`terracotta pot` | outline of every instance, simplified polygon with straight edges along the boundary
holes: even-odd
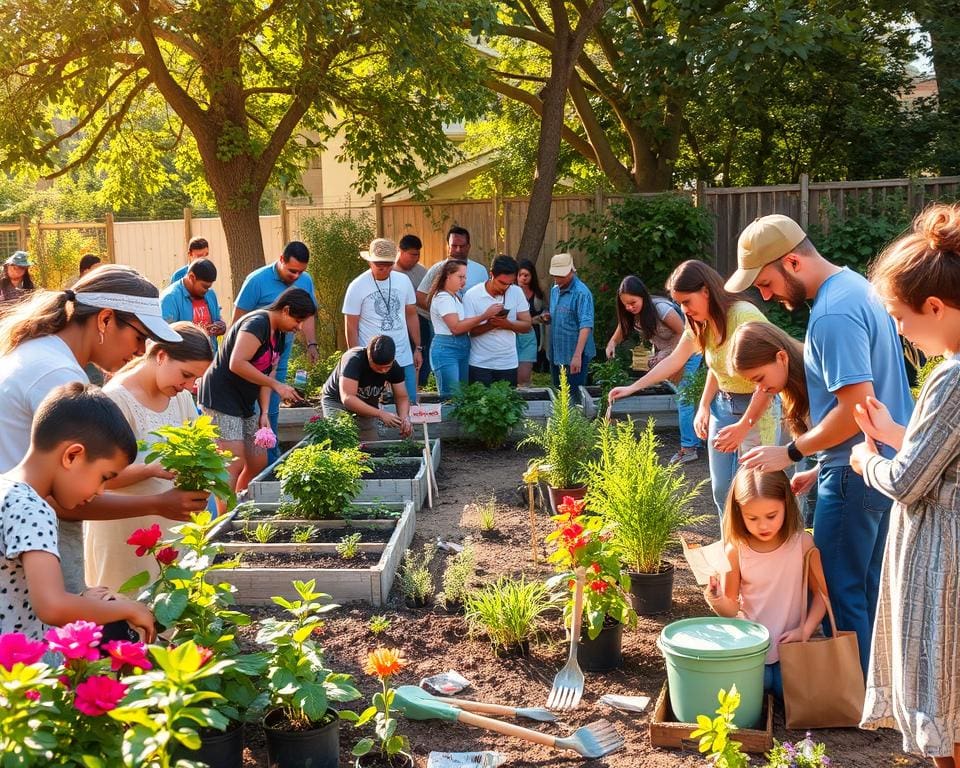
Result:
[[[633,608],[640,615],[654,615],[668,613],[672,607],[672,594],[675,568],[672,563],[663,563],[660,570],[656,573],[628,572],[631,582],[630,596]]]
[[[573,488],[555,488],[549,484],[547,485],[552,514],[556,515],[559,514],[559,506],[562,502],[564,497],[570,497],[576,500],[583,499],[587,491],[586,485]]]

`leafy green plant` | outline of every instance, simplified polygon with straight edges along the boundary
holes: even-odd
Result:
[[[911,389],[914,399],[917,399],[922,388],[927,378],[944,359],[942,356],[937,356],[927,359],[926,361],[917,373],[917,381],[916,386]]]
[[[582,483],[585,464],[594,451],[596,443],[596,428],[583,414],[582,409],[572,407],[569,381],[565,369],[561,367],[559,389],[552,413],[544,426],[532,421],[527,424],[529,435],[518,443],[518,447],[535,446],[543,452],[540,463],[553,488],[572,488]]]
[[[360,553],[360,549],[359,545],[362,537],[362,532],[357,532],[343,536],[337,543],[336,550],[341,559],[348,560],[356,558]]]
[[[611,534],[610,544],[624,565],[635,572],[654,573],[659,571],[664,550],[680,528],[699,522],[709,516],[692,514],[690,508],[704,482],[691,487],[679,465],[661,463],[657,451],[659,442],[654,430],[654,421],[650,418],[644,431],[637,437],[631,419],[600,427],[600,458],[587,466],[588,486],[586,504],[591,513],[601,519]]]
[[[455,554],[446,568],[442,578],[442,593],[438,597],[446,608],[454,605],[462,605],[465,600],[469,583],[475,575],[476,559],[473,547],[468,545],[463,548],[460,552]]]
[[[343,410],[329,417],[318,415],[311,417],[304,425],[304,436],[313,444],[319,444],[328,441],[330,449],[339,450],[350,448],[357,448],[359,444],[359,428],[356,421],[352,415]]]
[[[270,522],[261,522],[254,528],[247,526],[244,529],[244,534],[248,541],[256,543],[265,544],[275,540],[280,530]]]
[[[287,384],[295,386],[308,398],[317,398],[321,396],[322,388],[330,374],[336,367],[342,355],[342,350],[335,350],[325,357],[321,357],[315,364],[311,363],[305,347],[301,344],[296,344],[288,366]],[[296,372],[302,370],[307,372],[307,381],[305,385],[295,383]]]
[[[492,496],[485,500],[475,502],[475,507],[477,511],[480,530],[488,533],[496,530],[497,525],[496,516],[496,498]]]
[[[305,526],[298,526],[294,528],[291,534],[291,539],[293,543],[300,544],[306,544],[310,542],[316,534],[318,530],[317,526],[311,525]]]
[[[512,429],[521,423],[526,409],[525,402],[520,394],[506,382],[496,382],[488,387],[478,381],[460,387],[452,396],[452,417],[458,420],[465,434],[480,441],[486,448],[498,448],[503,446]]]
[[[632,379],[624,363],[620,358],[616,356],[607,360],[596,359],[590,363],[589,369],[593,382],[600,387],[600,399],[598,405],[598,416],[602,417],[605,413],[607,408],[607,396],[611,389],[631,383]]]
[[[163,468],[175,474],[174,486],[183,490],[208,491],[218,498],[227,502],[227,508],[232,509],[237,500],[231,487],[227,466],[233,458],[232,453],[220,449],[216,443],[220,433],[209,417],[205,415],[179,426],[164,426],[151,433],[160,439],[151,446],[150,452],[145,458],[146,464],[158,460]]]
[[[434,592],[433,579],[430,566],[436,551],[435,545],[429,542],[423,545],[422,554],[418,555],[412,548],[406,552],[397,575],[400,590],[404,597],[418,605],[422,605]]]
[[[679,384],[677,390],[677,399],[681,404],[688,405],[695,407],[699,405],[706,383],[708,373],[708,369],[706,365],[702,363],[694,372],[684,375]]]
[[[362,475],[372,470],[365,462],[365,456],[355,447],[331,451],[329,441],[325,440],[321,443],[304,446],[293,451],[275,468],[275,474],[281,481],[282,493],[295,499],[298,516],[304,519],[330,519],[343,515],[348,509],[352,501],[362,490]]]
[[[526,581],[522,576],[518,579],[502,577],[492,584],[480,589],[467,592],[464,603],[466,619],[471,635],[486,634],[495,650],[520,650],[538,635],[542,627],[542,616],[550,609],[548,588],[540,581]]]
[[[352,750],[353,756],[361,757],[371,752],[377,744],[381,760],[390,766],[392,757],[400,754],[404,755],[412,762],[408,737],[396,734],[398,722],[391,714],[391,708],[396,694],[390,686],[390,678],[403,669],[407,662],[398,649],[378,648],[368,654],[364,667],[365,673],[378,677],[382,688],[373,695],[371,705],[360,714],[349,712],[343,713],[343,718],[354,721],[354,727],[361,727],[372,719],[374,720],[376,741],[368,737],[361,739]]]
[[[728,691],[721,689],[717,696],[720,705],[716,711],[717,717],[713,719],[706,715],[697,715],[698,728],[691,733],[691,737],[699,740],[699,752],[709,754],[709,761],[719,768],[747,768],[750,759],[741,752],[742,743],[732,740],[731,735],[738,728],[733,722],[736,710],[740,703],[740,696],[735,684]]]
[[[384,614],[379,614],[371,617],[368,623],[368,628],[373,635],[377,636],[387,631],[392,623],[389,617]]]

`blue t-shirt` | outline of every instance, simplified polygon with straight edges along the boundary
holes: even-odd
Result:
[[[804,359],[812,425],[818,425],[837,404],[836,391],[846,386],[869,381],[873,383],[875,395],[888,409],[894,421],[906,425],[914,407],[906,375],[902,346],[893,321],[886,312],[867,280],[859,274],[845,268],[821,284],[815,297],[808,324],[804,350]],[[819,458],[823,467],[849,465],[851,447],[864,439],[859,433],[846,441],[821,452]],[[884,455],[892,457],[891,449],[884,448]]]
[[[170,279],[168,284],[170,285],[174,284],[179,280],[180,280],[187,275],[189,268],[189,264],[183,266],[175,271],[172,275]]]
[[[293,283],[289,284],[280,279],[274,262],[253,271],[246,277],[234,302],[235,307],[247,312],[264,308],[272,304],[286,289],[296,287],[308,292],[316,308],[316,300],[312,278],[307,272],[302,273]],[[278,365],[279,375],[280,380],[286,371],[286,364],[291,354],[293,343],[293,333],[287,334],[284,352]]]

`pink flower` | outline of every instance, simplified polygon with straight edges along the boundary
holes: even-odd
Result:
[[[95,661],[100,657],[98,648],[102,635],[102,629],[100,625],[89,621],[79,620],[58,628],[53,626],[44,636],[48,643],[50,650],[59,652],[68,660],[84,659],[90,661]]]
[[[47,649],[43,643],[31,640],[21,633],[0,634],[0,665],[10,672],[15,664],[20,663],[27,665],[33,664],[40,660]]]
[[[199,666],[202,667],[212,658],[214,654],[211,649],[204,646],[198,645],[197,648],[199,652],[200,656],[200,662]]]
[[[137,668],[144,671],[152,669],[152,663],[147,659],[145,646],[141,643],[134,643],[120,640],[107,642],[103,647],[111,659],[111,670],[120,672],[124,667]]]
[[[153,524],[149,529],[143,528],[134,531],[127,540],[128,544],[137,547],[136,552],[136,556],[141,557],[156,546],[162,537],[162,532],[158,524]]]
[[[254,436],[254,445],[264,449],[271,449],[275,447],[277,443],[277,437],[269,427],[258,429]]]
[[[168,546],[159,550],[155,555],[156,560],[163,565],[169,565],[177,560],[179,553],[173,546]]]
[[[324,417],[320,416],[322,415],[313,415],[308,421],[308,423],[312,423],[317,421]]]
[[[93,676],[81,683],[76,687],[74,706],[82,713],[92,716],[99,716],[116,708],[118,704],[127,692],[127,686],[107,676]]]
[[[39,700],[41,696],[40,692],[34,689],[31,689],[24,692],[25,698],[29,700],[34,702]]]

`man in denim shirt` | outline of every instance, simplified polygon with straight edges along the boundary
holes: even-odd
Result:
[[[579,402],[579,387],[585,384],[590,362],[596,355],[593,333],[594,319],[594,302],[591,292],[578,277],[570,254],[558,254],[552,257],[549,273],[555,278],[550,294],[549,317],[551,324],[549,355],[554,386],[559,386],[559,370],[561,366],[566,368],[574,402]]]

